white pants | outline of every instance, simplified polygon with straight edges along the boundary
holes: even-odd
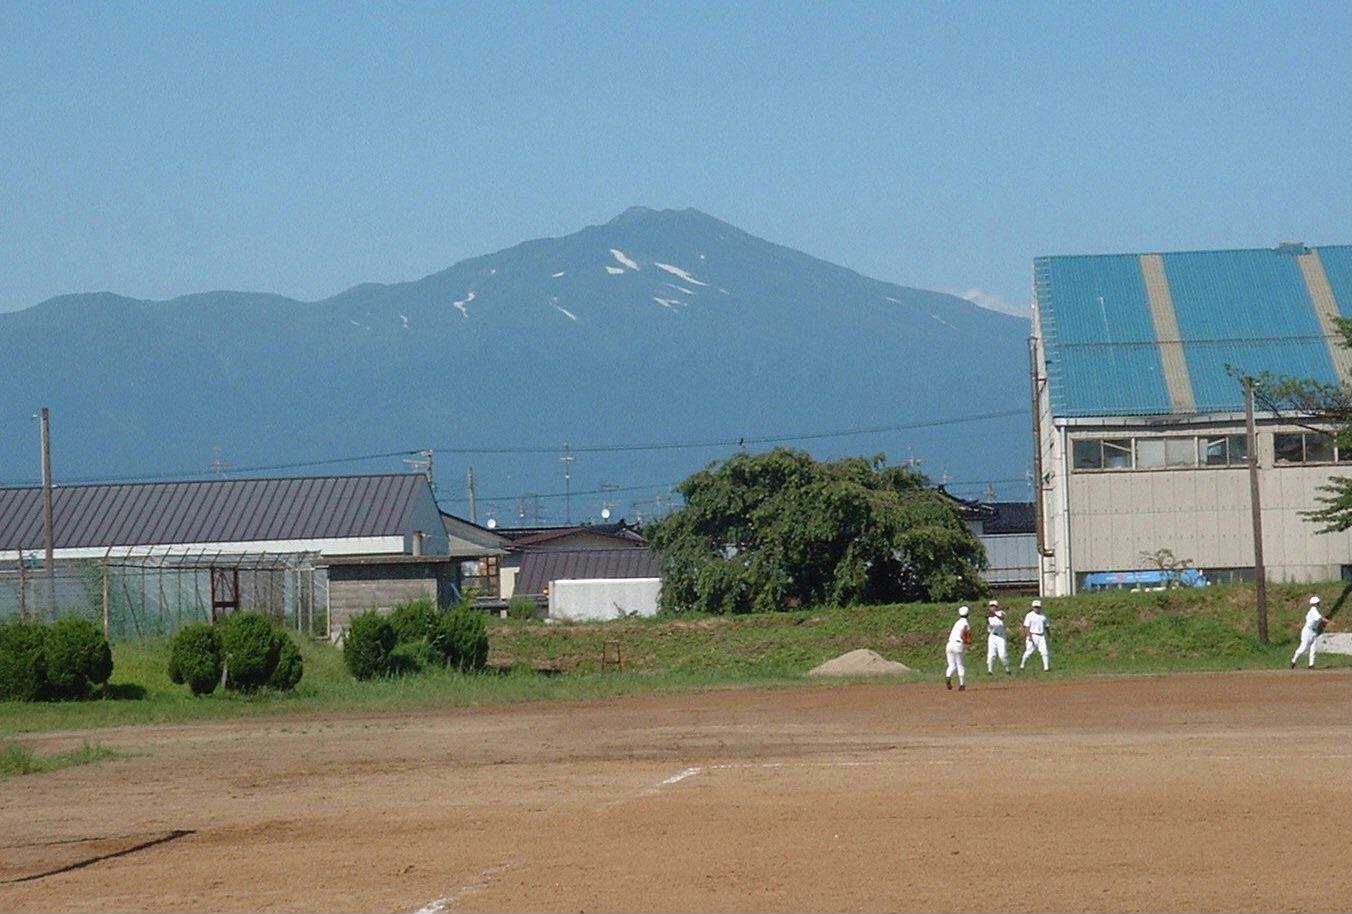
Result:
[[[1026,640],[1026,647],[1019,667],[1023,669],[1027,661],[1031,657],[1035,650],[1040,654],[1044,670],[1049,670],[1049,652],[1046,634],[1029,634]]]
[[[1318,633],[1306,628],[1302,628],[1300,644],[1291,660],[1292,664],[1296,663],[1301,654],[1308,650],[1308,665],[1312,668],[1315,662]]]
[[[955,647],[950,644],[946,650],[947,666],[945,674],[946,679],[951,678],[954,672],[957,672],[960,685],[965,685],[965,661],[964,650],[961,646]]]
[[[997,657],[1003,665],[1006,671],[1010,670],[1007,649],[1007,637],[988,634],[988,645],[986,661],[988,672],[993,672],[993,662]]]

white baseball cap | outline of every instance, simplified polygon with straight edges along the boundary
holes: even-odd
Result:
[[[988,606],[998,606],[998,600],[992,599],[988,601]]]
[[[1321,598],[1317,595],[1312,595],[1309,599],[1310,606],[1317,605],[1321,603]]]
[[[1030,605],[1034,608],[1042,608],[1042,603],[1040,599],[1034,599]]]
[[[958,613],[960,617],[965,617],[969,615],[970,610],[968,606],[964,605],[959,608]]]

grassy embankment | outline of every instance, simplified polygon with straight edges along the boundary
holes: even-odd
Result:
[[[360,684],[347,675],[338,649],[311,641],[304,644],[305,676],[294,693],[246,696],[219,694],[196,699],[167,680],[165,642],[116,643],[111,698],[72,703],[0,703],[0,734],[79,729],[139,723],[455,706],[550,698],[594,698],[634,691],[679,691],[734,686],[799,684],[810,667],[854,648],[869,648],[914,668],[913,679],[937,677],[943,669],[942,646],[954,616],[951,604],[834,608],[737,617],[699,616],[560,625],[521,621],[495,621],[490,626],[490,663],[501,671],[467,677],[442,671]],[[1048,600],[1054,677],[1092,675],[1286,667],[1303,617],[1309,588],[1280,584],[1269,591],[1271,646],[1257,645],[1253,588],[1240,586],[1141,594],[1112,593]],[[602,641],[619,640],[624,654],[625,672],[599,673]],[[976,604],[976,643],[969,668],[984,667],[984,622]],[[1006,601],[1012,623],[1023,617],[1028,599]],[[1331,606],[1342,586],[1330,583],[1315,588]],[[1324,654],[1320,666],[1348,666],[1349,658]],[[1017,633],[1009,644],[1016,663],[1023,647]],[[1334,630],[1346,630],[1348,611],[1335,620]],[[1026,677],[1044,677],[1035,658]]]

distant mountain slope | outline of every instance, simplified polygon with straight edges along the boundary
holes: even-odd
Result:
[[[562,445],[684,443],[880,426],[1024,409],[1027,401],[1026,320],[984,310],[953,296],[883,282],[755,237],[697,211],[631,209],[605,224],[468,260],[414,282],[360,285],[315,304],[262,293],[213,292],[152,303],[105,293],[60,296],[21,312],[0,315],[0,391],[12,417],[0,438],[0,481],[37,478],[37,436],[18,419],[45,404],[53,409],[54,475],[62,479],[140,477],[206,469],[215,455],[237,468],[436,446],[442,501],[463,511],[465,466],[475,465],[482,508],[512,522],[518,494],[563,492]],[[820,456],[888,451],[894,460],[914,455],[931,475],[962,481],[1022,479],[1030,453],[1026,415],[978,423],[802,442]],[[728,448],[580,452],[572,466],[572,491],[591,491],[606,483],[639,490],[609,496],[618,513],[634,514],[641,504]],[[549,454],[455,454],[447,448],[488,449],[522,445],[558,446]],[[398,458],[331,465],[332,473],[402,466]],[[602,498],[590,494],[573,500],[573,519],[596,514]],[[541,519],[563,520],[564,504],[554,499]],[[998,487],[1015,497],[1027,491],[1020,482]]]

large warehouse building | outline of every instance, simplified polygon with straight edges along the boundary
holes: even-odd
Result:
[[[1267,373],[1337,383],[1352,378],[1352,353],[1341,346],[1334,318],[1352,316],[1352,247],[1285,244],[1272,249],[1038,258],[1034,266],[1034,319],[1031,346],[1039,502],[1040,590],[1047,595],[1069,595],[1116,573],[1152,567],[1144,555],[1164,548],[1205,572],[1208,581],[1252,580],[1254,564],[1242,377]],[[1352,533],[1322,534],[1299,513],[1317,507],[1318,488],[1333,475],[1352,475],[1352,454],[1337,448],[1333,438],[1284,417],[1259,411],[1257,449],[1266,578],[1281,581],[1329,580],[1352,575]]]

